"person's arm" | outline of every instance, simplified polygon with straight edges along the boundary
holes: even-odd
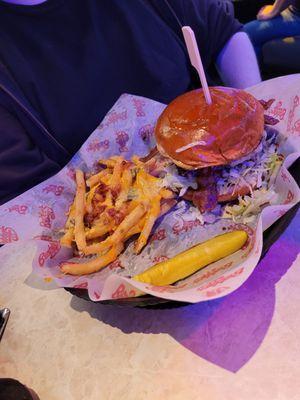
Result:
[[[45,179],[52,175],[60,169],[59,165],[50,159],[35,145],[27,134],[26,131],[18,119],[4,107],[0,105],[0,205],[5,203]]]
[[[290,0],[276,0],[273,5],[267,5],[263,7],[262,7],[257,16],[258,21],[259,20],[266,20],[271,19],[277,16],[293,2]]]
[[[253,47],[249,38],[245,32],[237,32],[231,37],[220,52],[217,58],[216,65],[221,78],[223,82],[226,86],[238,88],[246,88],[261,82],[261,78],[258,63]]]

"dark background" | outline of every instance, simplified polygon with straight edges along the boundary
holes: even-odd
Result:
[[[265,44],[263,48],[263,59],[260,66],[263,80],[270,79],[276,77],[300,72],[300,36],[293,37],[292,44],[288,44],[282,39],[273,40]],[[263,6],[273,4],[275,0],[222,0],[233,3],[235,16],[238,20],[244,24],[255,19],[258,12]]]
[[[268,0],[270,1],[262,0],[232,0],[233,5],[234,3],[235,13],[236,17],[238,18],[240,22],[245,23],[250,21],[256,18],[256,16],[260,8],[268,4],[273,4],[275,0]]]

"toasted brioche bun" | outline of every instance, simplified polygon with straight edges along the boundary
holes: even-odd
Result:
[[[243,157],[252,152],[257,146],[261,140],[264,128],[264,110],[261,104],[251,95],[244,91],[230,88],[210,88],[212,99],[212,104],[207,106],[202,89],[198,89],[179,96],[168,105],[158,119],[155,129],[155,135],[158,149],[160,153],[172,159],[175,164],[185,169],[197,169],[211,166],[224,165]]]

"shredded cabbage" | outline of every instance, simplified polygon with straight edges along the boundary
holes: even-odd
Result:
[[[225,194],[231,187],[233,193],[238,186],[249,186],[250,195],[242,196],[238,197],[238,204],[230,205],[225,205],[223,212],[223,218],[231,218],[235,220],[242,217],[244,222],[250,222],[260,212],[262,207],[267,204],[275,204],[279,196],[274,192],[274,183],[283,159],[276,151],[278,147],[276,143],[277,132],[272,130],[272,134],[265,132],[262,139],[261,143],[253,153],[242,160],[236,161],[225,167],[222,173],[222,178],[218,183],[218,191]]]
[[[275,134],[273,131],[271,136],[266,132],[264,132],[263,138],[254,152],[240,160],[237,160],[224,167],[218,167],[220,178],[217,183],[218,187],[218,192],[222,194],[235,191],[240,186],[248,186],[251,193],[253,188],[259,189],[262,188],[266,189],[273,184],[282,161],[282,157],[276,153],[277,147]]]
[[[167,187],[174,191],[179,192],[179,197],[183,196],[188,189],[189,188],[197,189],[197,183],[194,176],[193,172],[188,172],[183,176],[178,173],[178,170],[175,164],[171,164],[166,166],[164,172],[164,176],[162,179],[162,186]]]
[[[259,190],[254,190],[251,196],[247,195],[238,198],[238,204],[232,205],[227,204],[224,208],[222,218],[230,218],[235,221],[242,217],[243,217],[244,222],[248,222],[252,221],[255,217],[261,210],[262,206],[269,204],[269,205],[276,204],[278,198],[278,194],[272,188],[268,190],[263,188]]]

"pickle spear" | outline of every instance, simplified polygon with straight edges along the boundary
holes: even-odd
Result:
[[[242,230],[237,230],[232,232],[226,233],[215,237],[197,245],[183,252],[168,260],[156,264],[140,274],[134,276],[133,279],[139,282],[147,283],[153,285],[160,286],[169,285],[187,277],[199,270],[210,264],[234,253],[240,249],[246,243],[248,236],[246,232]]]

